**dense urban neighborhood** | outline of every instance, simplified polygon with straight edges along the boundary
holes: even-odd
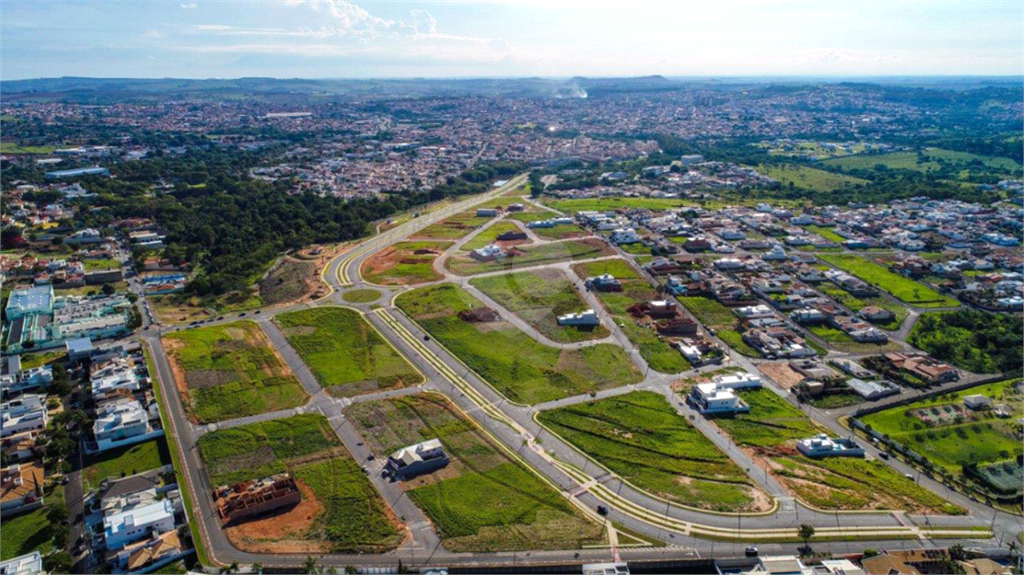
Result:
[[[1021,86],[997,79],[984,86],[686,81],[648,77],[616,80],[375,80],[372,94],[362,82],[265,80],[95,83],[87,79],[6,81],[2,115],[2,300],[0,573],[362,572],[678,572],[847,574],[1019,572],[1024,494],[1024,181]]]

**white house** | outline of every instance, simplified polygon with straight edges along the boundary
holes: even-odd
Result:
[[[596,326],[600,324],[599,318],[596,312],[592,308],[582,312],[566,314],[557,317],[556,321],[559,326],[576,326],[583,327]]]
[[[988,408],[991,404],[991,399],[986,396],[978,394],[964,396],[963,401],[964,405],[970,409],[975,410]]]
[[[507,256],[500,247],[492,243],[480,248],[476,249],[471,252],[471,256],[479,260],[488,261]]]
[[[34,552],[7,560],[0,563],[0,575],[46,575],[43,567],[41,554],[38,550]]]
[[[106,404],[97,410],[97,417],[94,423],[93,429],[98,451],[135,443],[160,434],[154,432],[149,422],[149,414],[137,400],[127,400]]]
[[[129,544],[142,539],[151,537],[153,533],[163,533],[175,529],[173,504],[170,499],[165,499],[141,506],[134,507],[129,510],[104,517],[103,522],[106,548],[110,551],[117,551]]]
[[[637,243],[642,241],[640,237],[633,228],[617,228],[612,233],[610,238],[613,243],[618,244],[626,244]]]
[[[738,397],[733,389],[720,386],[716,383],[704,383],[693,386],[690,396],[691,401],[700,412],[707,414],[739,413],[750,411],[749,406]]]
[[[798,441],[796,447],[805,456],[814,458],[829,457],[863,457],[865,451],[850,439],[838,438],[833,440],[826,434],[821,434],[810,438]]]
[[[757,304],[759,305],[739,307],[733,310],[736,315],[742,319],[749,319],[771,317],[775,315],[774,310],[769,306],[762,304]]]
[[[772,247],[770,251],[763,255],[763,259],[767,261],[783,261],[789,259],[789,257],[782,246],[778,245]]]
[[[45,402],[45,396],[34,394],[25,394],[13,400],[0,404],[0,438],[7,437],[21,432],[45,429],[48,422],[48,414]]]
[[[732,389],[757,389],[762,387],[761,378],[757,375],[746,372],[723,375],[715,378],[716,384],[720,387]]]

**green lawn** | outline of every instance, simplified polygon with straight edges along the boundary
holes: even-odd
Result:
[[[542,200],[545,205],[569,215],[574,214],[579,211],[604,211],[621,209],[640,208],[650,209],[655,211],[672,209],[684,205],[684,200],[671,198],[637,198],[611,197],[609,198],[562,199],[554,199],[546,198]]]
[[[597,237],[551,243],[517,247],[522,253],[513,257],[506,257],[484,262],[475,260],[466,255],[461,255],[447,261],[449,269],[456,274],[464,276],[488,272],[506,270],[519,267],[532,266],[574,259],[590,259],[614,254],[613,250]]]
[[[792,185],[797,188],[802,189],[826,191],[832,191],[860,184],[868,184],[867,180],[862,179],[795,164],[780,164],[776,165],[759,165],[756,169],[762,174],[777,180],[784,186]]]
[[[738,445],[769,447],[780,445],[790,440],[807,438],[819,432],[819,428],[805,415],[787,401],[770,390],[763,389],[743,390],[737,394],[750,406],[750,413],[739,414],[732,418],[717,418],[716,423],[730,435]]]
[[[742,470],[737,466],[706,437],[679,415],[663,396],[654,392],[637,391],[625,395],[539,413],[538,419],[551,430],[633,484],[659,496],[691,506],[719,511],[756,510],[752,483]]]
[[[518,232],[522,230],[514,223],[507,221],[500,221],[480,232],[464,244],[461,249],[464,251],[469,251],[481,248],[487,245],[495,242],[498,236],[508,232]]]
[[[380,298],[381,292],[371,289],[357,289],[345,292],[342,295],[343,300],[349,303],[369,303],[375,301]]]
[[[942,295],[929,287],[893,272],[879,264],[860,256],[847,254],[820,254],[820,258],[868,283],[888,292],[903,302],[920,307],[952,307],[957,306],[959,302],[955,299]]]
[[[324,416],[316,414],[300,414],[289,418],[255,423],[233,428],[215,430],[202,436],[198,442],[199,450],[212,485],[232,485],[238,482],[266,477],[286,470],[290,459],[301,458],[304,462],[319,456],[325,458],[336,452],[344,452],[344,448]]]
[[[721,329],[716,331],[717,337],[730,347],[745,356],[758,358],[761,357],[761,353],[744,341],[740,332],[733,329]],[[814,346],[813,342],[808,341],[808,345]]]
[[[847,239],[838,234],[831,228],[814,225],[807,225],[806,228],[825,239],[840,245]]]
[[[171,459],[166,442],[162,437],[145,442],[103,452],[87,458],[83,475],[87,487],[97,487],[104,478],[114,476],[131,475],[158,468],[171,463]]]
[[[986,156],[963,152],[933,148],[926,148],[923,154],[923,159],[919,163],[917,153],[913,151],[898,152],[876,155],[851,156],[827,160],[821,163],[825,165],[841,167],[845,169],[865,169],[874,170],[875,166],[881,164],[890,169],[901,169],[925,172],[931,170],[938,170],[941,166],[937,160],[942,160],[954,164],[962,164],[965,168],[970,161],[978,160],[987,168],[1010,172],[1021,169],[1021,165],[1010,158]]]
[[[56,150],[56,146],[21,146],[12,142],[4,142],[0,144],[0,152],[7,154],[50,154]]]
[[[879,433],[889,435],[891,439],[930,459],[936,464],[942,466],[955,473],[959,473],[963,465],[973,463],[983,464],[1010,459],[1024,452],[1019,440],[1013,438],[1012,426],[1008,421],[997,419],[985,413],[977,414],[977,419],[951,419],[946,423],[937,423],[930,426],[913,414],[922,409],[927,414],[943,413],[952,406],[962,406],[963,396],[979,394],[992,398],[993,403],[1005,403],[1020,417],[1022,396],[1015,386],[1019,379],[988,384],[930,398],[864,416],[861,421]]]
[[[423,509],[438,530],[446,550],[457,552],[479,552],[569,549],[602,542],[604,536],[601,526],[587,520],[556,491],[493,443],[491,439],[441,395],[425,394],[352,405],[348,410],[350,420],[376,454],[387,454],[398,448],[427,439],[439,438],[452,462],[443,470],[406,481],[407,495]]]
[[[731,310],[717,301],[708,297],[698,296],[692,297],[677,297],[678,301],[688,309],[695,317],[700,322],[706,326],[714,328],[729,328],[735,326],[737,322],[737,318]]]
[[[621,347],[609,344],[600,344],[575,350],[553,348],[541,344],[513,326],[502,323],[477,324],[464,321],[455,315],[460,311],[482,307],[481,303],[456,285],[441,284],[417,289],[401,294],[396,300],[396,305],[505,396],[514,402],[532,404],[568,396],[634,383],[640,379],[640,375]]]
[[[164,345],[171,359],[184,373],[184,385],[188,387],[183,399],[188,413],[197,422],[206,423],[295,407],[304,403],[309,398],[297,379],[273,350],[265,335],[256,323],[251,321],[237,321],[231,323],[184,330],[164,335]]]
[[[542,270],[481,277],[471,280],[471,284],[517,315],[548,338],[556,342],[565,343],[604,338],[610,333],[602,326],[584,330],[572,327],[557,326],[557,316],[589,309],[589,305],[579,296],[575,287],[563,272],[555,269]]]
[[[454,215],[440,222],[431,225],[413,235],[412,239],[424,239],[428,238],[437,239],[455,240],[465,237],[491,219],[491,217],[476,217],[476,208]]]
[[[387,340],[356,311],[340,307],[320,307],[316,308],[278,314],[274,319],[291,344],[322,385],[334,396],[349,397],[365,393],[419,384],[424,378],[391,346]]]
[[[826,325],[807,326],[807,328],[810,332],[825,340],[827,342],[848,342],[853,341],[851,336],[840,330]]]
[[[407,285],[427,282],[441,279],[441,275],[434,270],[433,263],[445,249],[453,245],[449,242],[427,241],[405,241],[396,243],[375,254],[363,263],[360,272],[365,281],[379,285]],[[415,251],[422,251],[418,255]]]
[[[88,272],[92,271],[111,270],[122,269],[122,263],[113,259],[87,259],[83,261],[85,269]]]
[[[562,224],[551,228],[532,228],[532,230],[538,237],[551,240],[558,240],[591,235],[589,231],[575,224]]]
[[[404,531],[397,528],[389,518],[387,504],[368,479],[358,463],[350,457],[336,457],[294,468],[293,474],[296,479],[312,489],[317,499],[325,508],[307,534],[309,539],[330,541],[333,552],[356,553],[381,553],[397,547],[404,539]]]
[[[28,369],[66,360],[66,352],[62,349],[58,351],[52,351],[29,353],[25,353],[20,356],[22,369]]]
[[[619,280],[638,279],[641,277],[633,266],[625,260],[620,258],[581,263],[574,265],[573,269],[581,279],[585,280],[590,277],[593,277],[605,274],[609,274]]]
[[[0,561],[5,561],[37,550],[44,555],[53,550],[52,535],[50,528],[50,523],[46,517],[49,503],[56,501],[64,501],[64,490],[62,486],[55,486],[50,493],[44,492],[44,507],[35,510],[28,513],[9,518],[4,517],[0,525]]]

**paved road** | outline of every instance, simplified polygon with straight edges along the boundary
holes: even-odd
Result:
[[[381,397],[432,389],[446,394],[510,452],[517,455],[590,515],[599,503],[611,507],[610,519],[621,525],[671,544],[667,549],[621,550],[625,559],[657,558],[697,551],[721,555],[741,553],[742,543],[720,543],[694,536],[712,530],[741,530],[745,533],[767,533],[809,522],[822,532],[839,526],[846,530],[865,529],[880,536],[880,542],[840,542],[815,544],[816,549],[843,552],[871,545],[890,548],[930,544],[926,541],[885,540],[883,533],[910,529],[917,534],[916,525],[955,526],[977,525],[992,511],[951,493],[948,498],[972,510],[970,517],[918,517],[889,513],[836,514],[811,511],[793,500],[772,476],[752,477],[761,487],[778,498],[780,508],[772,514],[755,516],[713,514],[673,505],[626,484],[537,424],[532,417],[536,411],[594,399],[589,396],[578,396],[531,407],[512,404],[433,340],[426,341],[419,326],[390,306],[391,297],[402,290],[372,286],[382,291],[383,310],[366,315],[369,322],[426,374],[426,381],[418,388],[383,393]],[[511,564],[517,561],[554,562],[609,559],[609,550],[575,551],[521,554],[468,554],[447,552],[422,512],[401,494],[401,488],[385,481],[370,465],[372,483],[410,527],[411,539],[391,553],[379,555],[330,555],[322,557],[322,564],[394,565],[400,559],[406,564]],[[192,425],[185,417],[158,334],[151,331],[143,335],[153,346],[155,363],[170,419],[168,432],[177,437],[186,465],[186,476],[201,520],[200,535],[218,562],[262,563],[268,566],[296,566],[305,556],[254,554],[237,550],[228,542],[213,512],[209,485],[197,453],[196,440],[211,428]],[[352,248],[328,264],[325,277],[335,291],[316,305],[341,302],[340,290],[367,286],[358,275],[359,265],[375,251],[422,228],[500,193],[503,189],[453,205],[393,229]],[[333,399],[321,389],[315,378],[269,319],[272,314],[309,304],[267,312],[257,319],[312,398],[299,410],[324,413],[347,448],[364,462],[369,454],[354,428],[345,420],[344,407],[354,400]],[[646,375],[642,383],[597,393],[601,398],[643,388],[663,393],[684,417],[693,415],[668,386],[677,376],[651,372],[626,336],[612,323],[612,338],[623,346]],[[752,464],[725,434],[715,433],[714,425],[696,416],[694,423],[742,467],[753,469]],[[996,514],[997,531],[1017,533],[1019,526],[1004,515]],[[815,412],[810,415],[839,433],[833,414]],[[795,544],[760,545],[762,552],[783,552],[795,548]],[[750,360],[733,352],[731,361],[751,371],[757,368]],[[572,275],[570,262],[540,266],[561,268]],[[258,419],[246,418],[217,425],[227,427]],[[583,293],[597,310],[602,309],[592,294]],[[255,417],[287,416],[295,410]],[[370,303],[353,306],[369,312]],[[781,389],[769,387],[792,401]],[[354,401],[376,398],[373,394]],[[969,548],[977,542],[964,541]]]

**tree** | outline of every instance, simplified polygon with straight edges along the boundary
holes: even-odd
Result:
[[[61,524],[67,522],[70,514],[68,508],[64,502],[58,500],[48,505],[47,518],[48,521],[53,524]]]
[[[318,572],[317,567],[317,559],[311,556],[307,556],[303,564],[302,573],[307,574],[313,574]]]
[[[804,545],[807,546],[810,539],[814,536],[815,532],[815,528],[811,525],[807,524],[801,524],[799,528],[798,534],[800,539],[804,540]]]
[[[963,561],[966,557],[966,553],[964,548],[962,544],[957,543],[949,547],[948,552],[950,559],[957,561]]]
[[[263,571],[263,564],[259,562],[255,562],[252,566],[251,570],[261,575],[262,575]]]
[[[108,296],[112,295],[116,292],[116,288],[112,284],[108,283],[104,283],[101,288],[103,294]]]
[[[73,566],[73,558],[69,553],[61,551],[62,552],[53,553],[43,556],[43,564],[45,572],[54,573],[70,573]]]
[[[879,555],[879,551],[877,549],[871,548],[866,548],[863,552],[863,558],[868,558],[873,557]]]

